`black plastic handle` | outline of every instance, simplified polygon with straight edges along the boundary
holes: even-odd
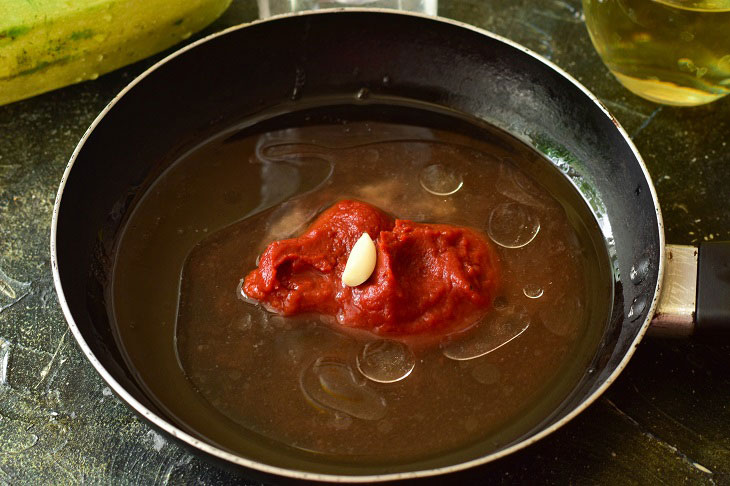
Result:
[[[700,334],[721,334],[730,333],[730,242],[706,242],[699,245],[697,283],[696,312],[696,324],[695,333]]]

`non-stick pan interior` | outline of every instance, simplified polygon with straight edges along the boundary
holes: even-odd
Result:
[[[462,112],[502,128],[544,154],[571,181],[589,205],[599,225],[609,253],[615,281],[613,308],[608,327],[593,365],[571,395],[541,427],[554,425],[592,396],[621,367],[643,329],[655,295],[660,268],[661,224],[652,188],[639,158],[616,123],[590,96],[560,72],[523,49],[479,31],[445,21],[398,13],[345,11],[287,17],[246,26],[209,39],[165,61],[136,81],[101,117],[80,148],[63,187],[57,217],[55,254],[62,294],[85,348],[123,389],[154,414],[169,419],[148,396],[116,346],[103,298],[115,235],[140,186],[190,143],[229,125],[277,106],[294,108],[304,100],[325,95],[408,99]]]

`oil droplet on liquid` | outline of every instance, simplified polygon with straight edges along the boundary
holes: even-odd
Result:
[[[365,383],[360,382],[349,365],[335,358],[321,357],[304,370],[300,379],[300,386],[305,396],[315,407],[329,409],[336,412],[343,412],[353,417],[365,420],[378,420],[384,417],[386,412],[386,401]]]
[[[536,299],[541,297],[545,293],[542,287],[536,284],[526,284],[523,289],[523,294],[527,297],[531,299]]]
[[[514,249],[524,247],[535,239],[540,229],[540,222],[538,216],[530,207],[517,203],[503,203],[496,207],[490,215],[488,226],[488,234],[493,241],[502,247]]]
[[[357,365],[358,369],[364,376],[373,381],[381,383],[392,383],[404,379],[411,373],[415,366],[415,357],[409,348],[404,344],[400,342],[391,340],[380,340],[367,343],[362,349],[357,358]]]
[[[424,190],[434,195],[441,196],[446,196],[451,195],[457,192],[462,188],[464,184],[462,175],[447,167],[441,164],[434,164],[428,166],[421,170],[420,175],[420,183]]]
[[[452,339],[443,346],[442,353],[449,359],[460,361],[475,359],[490,353],[509,343],[526,331],[530,324],[530,319],[524,310],[511,308],[502,313],[494,312],[473,328],[464,332],[462,336],[452,336]]]

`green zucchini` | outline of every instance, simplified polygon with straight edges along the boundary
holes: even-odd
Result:
[[[230,0],[0,0],[0,105],[5,104],[77,82],[90,79],[158,52],[186,38],[215,20],[229,6]]]

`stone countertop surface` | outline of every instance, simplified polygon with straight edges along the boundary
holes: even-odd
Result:
[[[87,483],[144,484],[258,484],[247,478],[208,463],[155,432],[119,401],[84,358],[68,329],[54,291],[50,267],[49,240],[52,209],[59,181],[74,147],[96,115],[122,87],[162,55],[157,56],[93,80],[0,108],[0,484],[64,484]],[[730,484],[730,340],[645,340],[617,382],[595,403],[565,427],[527,449],[463,475],[432,481],[442,483],[675,484]],[[655,184],[665,219],[667,242],[694,245],[705,240],[730,240],[730,97],[699,108],[673,108],[646,102],[622,88],[599,60],[586,31],[579,0],[440,0],[440,15],[477,25],[519,42],[554,62],[587,86],[619,120],[642,153]],[[205,34],[255,18],[258,14],[253,0],[237,1]]]

